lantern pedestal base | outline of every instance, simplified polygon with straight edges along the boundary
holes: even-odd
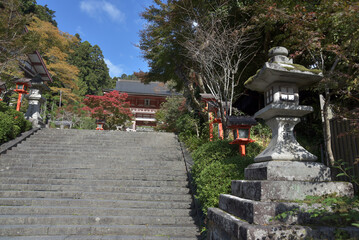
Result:
[[[321,163],[315,162],[287,161],[269,161],[267,162],[255,163],[250,165],[246,168],[244,173],[245,179],[250,180],[259,180],[282,181],[309,181],[318,182],[327,181],[331,181],[331,177],[330,168],[326,166]]]
[[[219,208],[212,208],[208,209],[209,230],[207,235],[209,240],[275,239],[335,239],[335,233],[339,230],[344,230],[354,239],[359,238],[359,229],[354,227],[327,227],[321,226],[322,222],[320,218],[311,218],[309,214],[304,211],[315,207],[293,202],[296,200],[302,200],[307,196],[321,196],[335,193],[339,196],[346,196],[350,197],[354,196],[353,187],[351,183],[343,182],[334,182],[330,181],[330,169],[319,163],[314,163],[287,161],[271,161],[269,162],[251,164],[245,171],[245,176],[246,180],[240,180],[232,181],[232,195],[222,194],[219,198]],[[281,219],[275,219],[276,216],[282,213],[290,211],[294,211],[294,209],[299,209],[298,214],[289,215],[285,218]],[[301,226],[297,224],[310,224],[316,227],[305,226]]]
[[[300,122],[300,118],[292,117],[275,117],[266,121],[266,123],[272,130],[272,138],[267,148],[254,159],[255,162],[260,162],[276,160],[283,161],[316,161],[317,157],[309,152],[300,145],[296,140],[294,136],[293,131],[295,125]]]

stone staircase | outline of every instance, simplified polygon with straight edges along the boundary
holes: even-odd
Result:
[[[63,130],[45,129],[38,132],[11,150],[0,156],[0,239],[32,239],[36,240],[91,239],[196,239],[199,233],[194,220],[191,196],[189,192],[185,165],[180,147],[174,135],[166,133],[138,133],[82,130]]]

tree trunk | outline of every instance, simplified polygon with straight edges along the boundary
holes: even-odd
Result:
[[[201,109],[201,105],[199,101],[196,99],[195,94],[195,90],[192,83],[186,75],[184,71],[182,71],[181,67],[178,67],[176,70],[176,75],[183,81],[184,85],[184,94],[187,100],[189,98],[191,101],[190,105],[196,109],[199,110]]]
[[[329,117],[330,109],[330,98],[329,94],[326,94],[326,98],[323,97],[324,103],[322,107],[323,127],[324,141],[326,153],[326,157],[329,162],[331,166],[334,166],[335,162],[331,144],[331,140],[332,136],[331,137],[330,120],[330,115]]]

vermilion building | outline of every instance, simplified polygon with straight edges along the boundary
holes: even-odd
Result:
[[[128,93],[128,99],[127,99],[130,103],[130,107],[132,112],[134,116],[133,126],[133,130],[135,130],[137,126],[156,126],[155,113],[160,109],[161,103],[166,102],[166,97],[179,94],[173,92],[168,89],[164,83],[160,82],[152,82],[145,84],[139,81],[135,80],[118,80],[116,83],[116,88],[111,90],[116,90],[122,93]]]

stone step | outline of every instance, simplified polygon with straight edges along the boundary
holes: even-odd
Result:
[[[0,225],[34,225],[38,224],[59,225],[105,225],[103,224],[112,225],[149,225],[153,224],[160,225],[186,225],[194,223],[194,218],[186,216],[180,217],[172,217],[160,216],[156,217],[152,216],[89,216],[61,215],[54,216],[48,215],[0,215]]]
[[[25,141],[0,156],[0,239],[52,240],[79,239],[179,239],[197,239],[199,234],[193,215],[192,203],[182,151],[174,134],[150,133],[133,133],[113,131],[93,131],[44,129],[33,135]]]
[[[75,153],[77,154],[71,153],[51,152],[47,153],[43,152],[33,153],[25,152],[21,153],[17,152],[10,152],[5,156],[15,158],[26,160],[39,159],[55,159],[59,160],[64,159],[69,159],[77,161],[83,159],[88,159],[89,162],[98,162],[102,159],[107,160],[111,159],[116,160],[124,160],[128,161],[137,160],[151,160],[172,161],[181,161],[182,157],[182,154],[178,153],[157,154],[157,153],[148,154],[140,152],[140,153],[133,152],[133,153],[114,154],[106,153]]]
[[[72,147],[74,146],[79,147],[87,147],[90,145],[96,147],[106,148],[123,147],[139,148],[140,147],[151,147],[156,148],[163,149],[167,147],[171,147],[175,148],[179,142],[175,141],[168,141],[161,143],[156,141],[140,142],[136,140],[130,141],[121,139],[116,141],[103,139],[97,139],[93,141],[85,141],[81,139],[57,140],[56,141],[49,139],[44,139],[36,141],[36,140],[22,142],[19,146],[26,147],[34,146],[35,147],[67,146]]]
[[[112,169],[116,169],[122,167],[126,168],[147,169],[151,170],[156,169],[183,169],[184,167],[183,162],[165,161],[152,161],[148,160],[142,161],[143,160],[121,161],[116,160],[97,162],[93,161],[91,162],[83,158],[82,161],[75,162],[70,159],[66,161],[64,158],[60,164],[58,160],[48,160],[42,159],[26,160],[15,158],[6,157],[8,158],[0,158],[0,172],[2,168],[5,170],[14,167],[20,167],[43,168],[76,168],[80,169],[83,168]]]
[[[146,135],[137,135],[139,136],[131,135],[120,135],[104,136],[98,135],[94,136],[78,135],[71,136],[61,135],[57,135],[33,135],[30,139],[26,139],[24,143],[30,142],[30,140],[34,143],[47,143],[46,140],[51,143],[53,142],[64,143],[72,142],[79,143],[83,143],[88,142],[101,144],[106,143],[110,144],[114,143],[121,144],[133,143],[133,144],[138,146],[143,145],[152,145],[156,143],[163,143],[164,145],[171,144],[175,144],[179,141],[174,136],[150,135],[144,136]],[[102,141],[96,141],[100,139]]]
[[[50,206],[63,207],[67,206],[76,207],[92,207],[121,208],[137,208],[150,209],[148,208],[157,209],[191,209],[191,203],[185,202],[158,201],[141,201],[119,200],[107,200],[91,199],[93,200],[85,199],[50,199],[28,198],[0,198],[0,206],[35,206],[52,207]]]
[[[62,144],[61,143],[57,144],[48,144],[50,143],[42,144],[38,144],[38,143],[30,145],[25,143],[22,143],[12,150],[34,151],[37,150],[37,151],[47,149],[45,150],[62,151],[68,151],[66,150],[73,151],[102,151],[105,149],[110,149],[113,151],[121,150],[136,151],[143,151],[141,150],[150,151],[154,150],[161,151],[180,151],[179,146],[173,144],[159,145],[147,146],[140,145],[142,146],[133,146],[133,144],[114,144],[111,146],[99,143],[95,145],[91,145],[87,143],[83,144],[74,143]]]
[[[192,226],[179,226],[143,225],[135,225],[131,226],[127,225],[98,225],[94,226],[74,225],[33,225],[29,226],[19,225],[7,225],[3,226],[0,226],[0,236],[10,236],[43,235],[47,236],[58,235],[75,235],[79,234],[84,235],[107,235],[111,234],[132,235],[168,236],[191,237],[195,236],[198,232],[197,229]]]
[[[13,167],[1,168],[0,166],[0,172],[14,173],[19,172],[23,172],[21,173],[28,172],[35,173],[39,172],[54,173],[65,173],[84,174],[82,173],[89,174],[98,174],[102,173],[111,174],[127,174],[142,175],[146,174],[151,175],[181,175],[186,174],[186,170],[184,169],[144,169],[130,168],[124,167],[119,169],[107,168],[90,168],[86,167],[80,168],[45,168],[23,167]]]
[[[59,155],[63,157],[71,156],[75,155],[78,157],[98,157],[102,156],[115,157],[126,154],[138,157],[144,156],[147,157],[167,157],[171,158],[176,157],[181,157],[182,152],[176,151],[172,152],[156,151],[157,150],[140,151],[128,150],[124,149],[123,151],[119,150],[118,151],[114,150],[108,151],[96,151],[92,152],[86,151],[71,152],[71,151],[66,152],[66,151],[49,150],[43,149],[27,151],[25,150],[19,150],[11,150],[6,154],[13,156],[20,156],[22,157],[30,155],[35,155],[39,157],[46,157],[47,155],[54,156]]]
[[[38,172],[40,173],[26,172],[12,172],[14,173],[6,172],[0,172],[0,177],[19,177],[38,178],[61,179],[79,179],[102,180],[138,180],[153,181],[151,180],[158,181],[183,181],[187,179],[187,175],[176,175],[178,176],[170,175],[150,175],[152,174],[132,175],[131,174],[127,175],[105,174],[100,173],[94,174],[90,174],[62,173],[46,173]]]
[[[116,235],[103,235],[99,236],[91,235],[57,235],[55,236],[30,236],[32,237],[26,236],[13,236],[12,235],[11,240],[116,240],[120,239],[127,240],[196,240],[199,238],[193,236],[189,237],[164,236],[160,235],[152,236],[144,236],[136,235],[128,236],[120,235],[122,236]],[[0,235],[0,240],[9,240],[9,238],[7,237],[1,237]]]
[[[27,178],[23,178],[15,177],[17,178],[7,177],[0,177],[0,182],[3,184],[40,184],[63,185],[75,185],[88,186],[86,185],[93,186],[115,186],[119,187],[123,186],[130,187],[179,187],[184,188],[188,187],[188,181],[148,181],[126,180],[92,180],[70,179],[58,179],[30,178],[32,179]]]
[[[89,192],[67,191],[60,192],[56,191],[0,191],[0,198],[56,198],[79,199],[93,199],[116,200],[135,200],[148,201],[146,200],[155,201],[187,201],[191,202],[193,200],[189,194],[184,195],[182,194],[150,194],[128,193],[124,193],[102,192]]]
[[[0,206],[0,215],[26,215],[30,214],[43,215],[80,215],[103,216],[169,216],[180,216],[185,217],[191,216],[191,209],[159,209],[137,208],[120,208],[98,207],[84,207],[62,206]]]
[[[79,185],[55,185],[33,184],[0,184],[0,191],[73,191],[96,192],[111,192],[132,193],[155,194],[189,194],[189,188],[171,187],[131,187],[125,186],[121,187],[107,186],[101,186]]]

